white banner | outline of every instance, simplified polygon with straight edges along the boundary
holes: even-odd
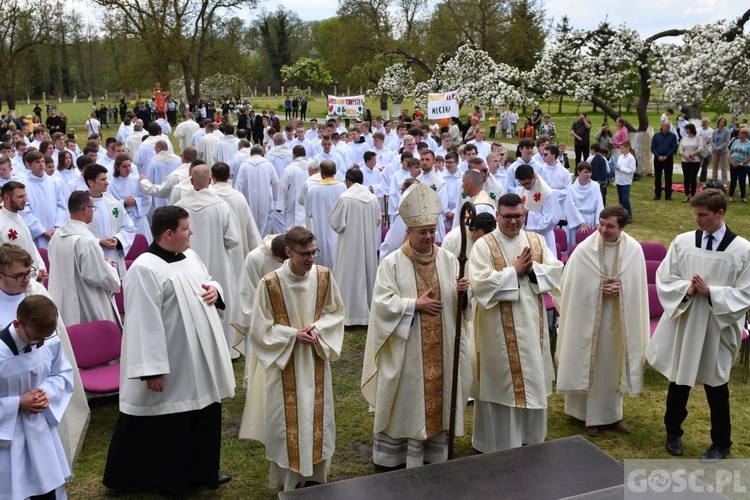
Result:
[[[364,115],[365,95],[340,97],[328,95],[328,111],[327,118],[331,118],[338,117],[342,119],[361,119]]]
[[[450,118],[455,116],[459,117],[459,107],[457,91],[448,91],[450,92],[434,93],[428,93],[427,119],[435,119]]]

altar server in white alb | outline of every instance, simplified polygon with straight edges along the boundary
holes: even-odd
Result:
[[[106,486],[123,493],[144,490],[156,490],[172,496],[185,496],[193,486],[202,485],[215,489],[232,478],[219,473],[221,444],[221,400],[234,395],[235,382],[228,350],[217,309],[224,308],[224,296],[221,286],[211,278],[197,254],[190,249],[191,228],[188,213],[179,206],[156,208],[152,220],[154,243],[136,259],[125,277],[126,328],[123,337],[119,402],[120,413],[111,439],[103,481]]]
[[[711,413],[711,445],[700,459],[710,461],[722,459],[729,454],[732,443],[728,383],[732,366],[739,352],[746,313],[750,304],[750,242],[732,232],[723,221],[727,206],[723,190],[705,189],[691,198],[691,207],[698,230],[679,234],[672,243],[664,260],[657,270],[656,283],[664,313],[647,348],[647,358],[650,365],[670,380],[664,419],[667,434],[666,449],[672,455],[682,455],[682,424],[688,414],[686,407],[691,388],[699,383],[703,384]]]
[[[507,193],[498,199],[498,229],[474,242],[468,264],[468,274],[476,306],[474,312],[474,323],[477,371],[477,391],[475,395],[473,447],[482,452],[492,452],[545,441],[547,427],[547,398],[552,392],[553,367],[543,294],[558,288],[563,267],[539,234],[522,230],[525,209],[521,197]]]
[[[230,207],[223,199],[209,190],[211,180],[209,168],[205,165],[198,165],[192,169],[191,180],[194,189],[189,192],[175,205],[186,209],[190,216],[192,229],[195,234],[191,247],[205,264],[214,279],[220,283],[224,292],[224,302],[226,306],[226,313],[221,321],[233,359],[239,356],[239,352],[232,349],[239,341],[235,336],[235,330],[229,325],[229,318],[236,299],[236,272],[233,266],[231,250],[240,245],[240,239],[237,220]]]
[[[564,267],[558,300],[560,315],[556,354],[558,365],[556,384],[557,393],[565,394],[565,413],[584,422],[584,433],[590,436],[598,436],[603,427],[611,425],[618,433],[629,434],[630,426],[623,421],[623,392],[637,397],[643,393],[644,354],[649,335],[648,292],[645,259],[640,244],[624,232],[630,214],[620,205],[610,205],[602,211],[597,226],[599,231],[580,243]],[[599,196],[598,184],[594,189]]]
[[[25,184],[15,181],[9,181],[0,188],[0,198],[4,202],[0,210],[0,244],[9,243],[20,246],[34,258],[34,266],[42,280],[47,274],[46,267],[33,240],[32,235],[21,214],[25,208],[26,200]]]
[[[247,397],[259,406],[259,417],[247,422],[247,437],[264,443],[270,465],[269,483],[272,488],[294,489],[299,485],[309,485],[326,482],[336,438],[330,361],[339,359],[344,335],[344,305],[333,277],[328,269],[314,264],[317,251],[315,235],[298,225],[285,235],[287,261],[277,270],[266,275],[257,286],[250,328],[251,347],[265,372],[265,377],[254,377]]]
[[[339,285],[346,307],[345,325],[367,325],[378,263],[377,253],[380,237],[381,213],[377,197],[363,185],[363,174],[360,169],[354,168],[347,171],[346,176],[347,189],[339,198],[328,217],[329,224],[338,234],[337,250],[333,268],[334,277]]]
[[[334,162],[330,160],[324,160],[320,165],[321,181],[308,187],[304,205],[306,214],[310,219],[310,229],[316,236],[318,247],[320,251],[320,255],[318,259],[319,265],[332,269],[336,253],[338,235],[329,224],[328,217],[339,198],[346,190],[345,184],[335,178],[337,170]]]
[[[515,177],[519,185],[517,189],[524,205],[525,219],[525,230],[535,232],[541,235],[545,240],[547,248],[556,254],[556,245],[554,233],[554,228],[561,219],[560,205],[555,193],[537,173],[528,165],[520,165],[515,172]]]
[[[143,235],[150,245],[152,238],[148,217],[152,207],[152,197],[142,191],[140,187],[139,174],[134,170],[130,157],[126,155],[121,155],[116,158],[112,167],[114,171],[108,187],[108,193],[121,202],[132,222],[136,232]]]
[[[281,214],[284,224],[284,231],[288,230],[295,226],[305,226],[305,207],[297,202],[302,187],[309,178],[308,168],[312,159],[306,155],[305,150],[303,146],[298,145],[293,148],[293,161],[286,166],[280,178],[279,189],[276,205],[276,211]]]
[[[604,207],[599,184],[591,180],[592,172],[592,165],[587,162],[580,162],[576,168],[578,176],[575,182],[568,187],[564,205],[564,216],[567,221],[567,243],[569,249],[575,242],[576,232],[587,233],[596,229],[599,222],[600,214]]]
[[[27,296],[40,295],[49,298],[49,294],[43,285],[34,279],[35,272],[32,265],[32,257],[18,245],[4,244],[0,246],[0,329],[9,326],[15,317],[19,305]],[[76,362],[64,323],[58,314],[56,333],[73,368],[73,376],[74,392],[57,429],[69,464],[72,469],[78,453],[82,446],[85,433],[89,423],[90,412]]]
[[[70,325],[101,320],[109,320],[120,324],[120,316],[113,295],[120,290],[120,278],[114,261],[105,258],[98,238],[94,236],[88,227],[94,217],[95,205],[89,193],[84,191],[74,191],[68,201],[70,220],[58,229],[50,242],[49,255],[50,260],[49,293],[59,308],[60,314],[66,325]]]
[[[73,369],[55,332],[58,322],[57,308],[50,299],[40,294],[24,298],[19,305],[12,322],[0,331],[0,497],[10,499],[40,498],[66,499],[65,480],[71,473],[57,429],[73,392]]]
[[[255,219],[259,231],[262,236],[272,233],[272,226],[274,210],[277,198],[279,178],[273,165],[263,157],[263,150],[261,146],[255,144],[251,149],[251,155],[246,161],[242,162],[238,170],[235,188],[245,196]]]
[[[133,243],[136,232],[135,227],[122,202],[107,192],[109,184],[107,169],[99,165],[95,164],[87,167],[83,176],[95,207],[93,220],[88,224],[89,231],[99,239],[99,243],[103,250],[105,257],[116,262],[118,271],[121,279],[126,272],[125,257]]]
[[[454,255],[435,245],[437,225],[443,211],[442,203],[436,192],[425,184],[415,183],[403,193],[398,210],[407,228],[407,238],[401,247],[383,259],[378,269],[370,314],[361,385],[362,394],[374,412],[373,462],[384,467],[414,467],[447,460],[447,433],[449,429],[458,290],[467,291],[470,285],[467,278],[458,279],[458,262]],[[463,414],[472,380],[468,346],[470,342],[465,333],[461,337],[456,418],[456,436],[463,436]]]

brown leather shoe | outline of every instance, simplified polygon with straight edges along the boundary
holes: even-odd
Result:
[[[584,433],[589,436],[592,437],[597,437],[599,434],[599,428],[596,426],[585,426],[584,429]]]
[[[618,432],[622,434],[628,434],[632,431],[631,430],[630,426],[622,420],[619,421],[613,424],[614,429]]]

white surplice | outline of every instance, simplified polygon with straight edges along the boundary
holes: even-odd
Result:
[[[63,199],[62,193],[56,186],[52,178],[44,174],[40,177],[35,176],[29,172],[28,176],[22,181],[26,188],[27,200],[27,207],[32,214],[46,231],[52,230],[53,228],[62,226],[69,217],[67,206],[67,200]],[[49,240],[41,235],[36,238],[35,243],[38,248],[49,248]]]
[[[49,283],[49,293],[59,310],[60,315],[66,326],[101,320],[110,320],[120,325],[120,316],[112,294],[120,291],[120,278],[116,268],[106,262],[98,238],[94,236],[84,223],[71,219],[56,231],[50,242],[49,255],[50,262]]]
[[[73,371],[59,339],[53,338],[28,353],[21,352],[16,356],[5,343],[0,342],[0,499],[22,499],[56,490],[56,498],[66,498],[64,484],[71,471],[59,436],[56,429],[65,411],[73,391]],[[41,414],[22,412],[19,405],[21,395],[35,388],[43,388],[49,400],[49,405]],[[10,326],[12,340],[17,342],[18,334]]]
[[[491,452],[543,441],[546,435],[546,419],[547,397],[552,393],[553,366],[550,352],[547,316],[541,295],[558,288],[563,265],[544,244],[543,237],[522,230],[517,237],[510,238],[497,230],[474,242],[469,260],[468,275],[476,305],[474,312],[475,343],[478,369],[474,427],[472,446],[482,452]],[[541,252],[541,262],[533,261],[533,282],[530,276],[518,276],[512,264],[525,247],[538,248]],[[490,237],[499,246],[506,266],[496,271]],[[504,318],[501,307],[510,307]],[[505,324],[514,327],[506,330]]]
[[[311,230],[316,237],[317,247],[320,251],[316,260],[316,264],[332,269],[336,253],[338,234],[333,230],[328,222],[328,216],[339,198],[346,190],[345,184],[333,178],[326,178],[316,184],[309,186],[305,202],[305,208],[306,216],[310,218]]]
[[[199,410],[234,395],[235,382],[227,346],[216,307],[207,305],[201,298],[203,284],[213,285],[225,301],[227,297],[220,284],[213,280],[196,253],[189,249],[184,252],[185,259],[170,263],[147,251],[136,259],[127,274],[124,282],[126,313],[125,329],[122,348],[119,401],[121,413],[137,416],[152,416]],[[164,375],[164,392],[150,391],[141,377]]]
[[[576,179],[576,181],[567,188],[567,194],[564,205],[564,216],[568,223],[567,227],[568,249],[575,243],[575,234],[578,229],[584,222],[593,230],[599,223],[599,216],[604,207],[599,184],[595,182],[591,181],[585,186],[580,185],[580,179]]]
[[[238,270],[234,269],[230,251],[241,244],[237,220],[228,203],[208,189],[189,191],[176,205],[182,207],[190,214],[190,226],[194,234],[191,238],[191,247],[198,255],[215,281],[220,284],[224,292],[222,298],[226,306],[221,322],[227,343],[230,349],[236,345],[235,330],[229,325],[229,320],[236,298],[236,278]]]
[[[124,258],[132,246],[136,232],[135,227],[122,202],[107,192],[98,197],[91,197],[96,208],[92,222],[88,224],[88,228],[94,236],[100,239],[110,237],[114,237],[119,241],[122,248],[106,249],[102,247],[105,258],[116,261],[119,274],[122,279],[126,270]]]
[[[328,217],[329,224],[338,234],[337,250],[333,268],[334,276],[339,287],[346,307],[345,325],[364,325],[368,322],[370,307],[378,264],[377,250],[379,245],[381,216],[377,197],[361,184],[354,183],[339,198]]]
[[[182,122],[176,126],[173,132],[173,136],[177,138],[179,143],[180,151],[184,151],[186,147],[190,146],[190,142],[193,136],[201,126],[198,123],[191,119]]]
[[[649,364],[669,380],[679,385],[694,386],[701,383],[716,387],[728,383],[732,365],[739,352],[746,311],[750,305],[750,242],[738,236],[722,251],[709,251],[696,246],[696,232],[686,232],[675,238],[657,271],[656,284],[660,301],[664,309],[664,313],[648,345],[646,353]],[[693,274],[699,274],[710,287],[710,303],[707,297],[697,294],[684,301]],[[714,248],[718,249],[721,242],[714,242]]]
[[[161,151],[154,156],[151,160],[150,167],[150,175],[146,175],[153,184],[159,185],[165,182],[170,175],[182,165],[182,161],[180,157],[168,151]],[[153,202],[153,209],[168,205],[167,199],[157,197]]]

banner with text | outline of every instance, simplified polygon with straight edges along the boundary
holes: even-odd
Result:
[[[364,114],[365,99],[365,95],[340,97],[328,95],[328,111],[327,118],[331,118],[338,117],[342,119],[362,119]]]
[[[457,91],[448,91],[450,92],[432,93],[428,93],[428,111],[427,115],[428,119],[437,119],[450,118],[454,116],[459,117],[459,107]]]

